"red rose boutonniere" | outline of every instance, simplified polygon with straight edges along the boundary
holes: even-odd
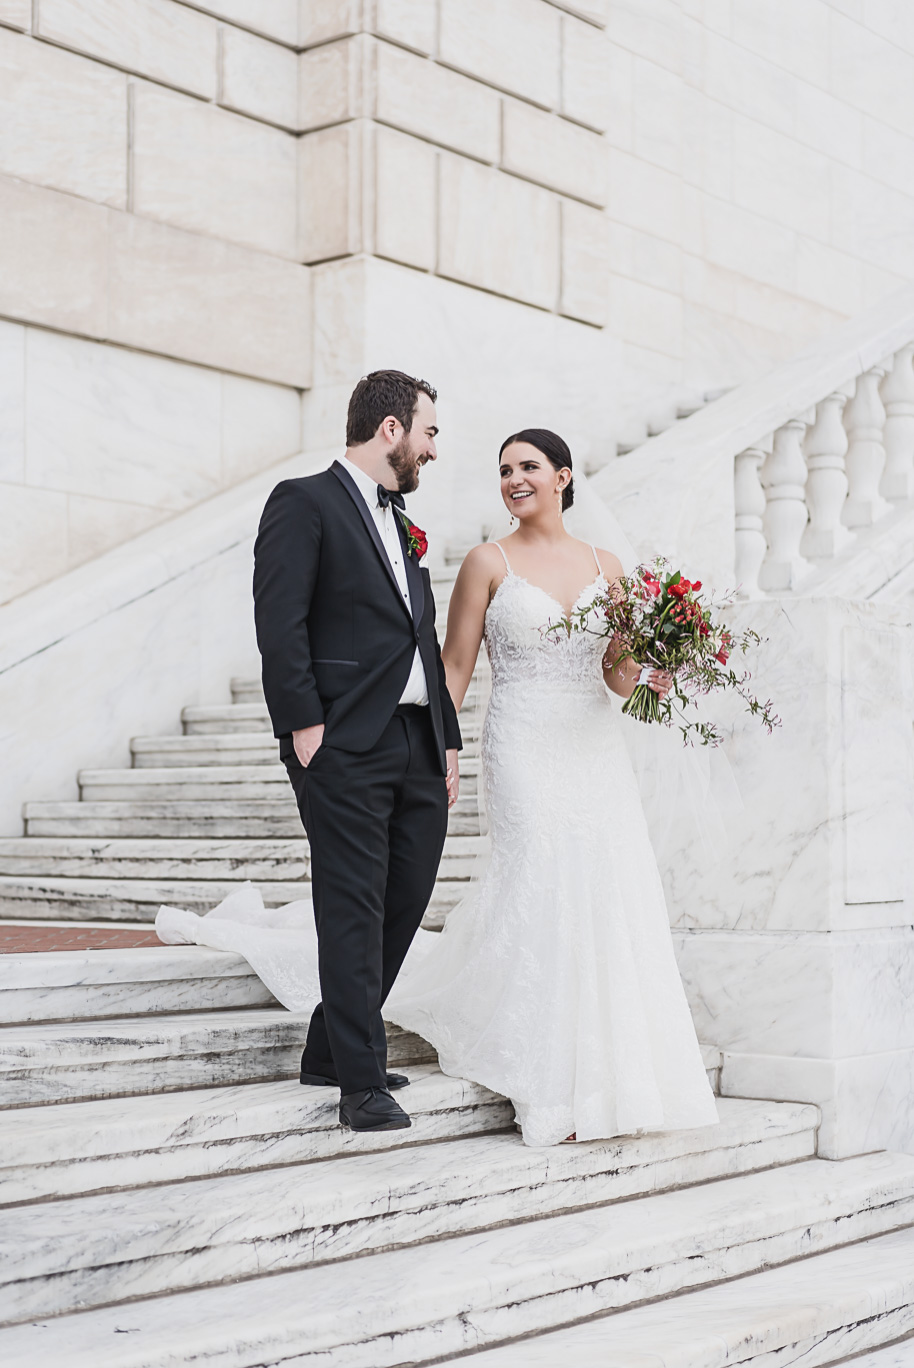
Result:
[[[417,560],[421,560],[428,552],[428,541],[425,532],[409,520],[405,515],[401,515],[403,524],[406,534],[409,554],[416,556]]]

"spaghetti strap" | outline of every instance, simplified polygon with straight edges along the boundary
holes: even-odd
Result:
[[[498,547],[503,557],[508,573],[513,575],[513,571],[505,551],[500,542],[496,540],[493,544]]]
[[[595,548],[592,544],[591,548],[594,558],[599,575],[601,575],[604,573]]]

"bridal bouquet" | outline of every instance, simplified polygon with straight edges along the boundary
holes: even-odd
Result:
[[[639,565],[630,577],[623,575],[604,594],[546,630],[589,631],[613,640],[616,665],[630,659],[642,666],[642,678],[621,710],[641,721],[679,726],[687,743],[697,739],[704,745],[719,745],[723,737],[715,723],[685,718],[685,709],[695,706],[699,697],[727,689],[736,693],[752,716],[757,716],[769,732],[780,723],[769,700],[763,703],[749,690],[750,674],[747,670],[736,671],[729,663],[731,657],[761,643],[760,635],[751,629],[738,633],[725,626],[718,616],[733,600],[733,594],[703,599],[701,581],[689,581],[660,556],[649,565]],[[670,693],[663,702],[645,680],[653,668],[669,671],[674,681]],[[603,620],[598,628],[593,625],[594,608]]]

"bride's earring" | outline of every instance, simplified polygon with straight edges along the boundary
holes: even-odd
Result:
[[[515,521],[515,517],[512,513],[509,518],[509,527],[513,529]]]

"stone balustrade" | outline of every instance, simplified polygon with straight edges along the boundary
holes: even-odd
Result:
[[[847,548],[862,529],[870,528],[914,495],[914,343],[913,339],[827,393],[808,409],[778,425],[767,437],[738,453],[735,459],[735,566],[741,594],[747,598],[799,589],[817,569]]]

